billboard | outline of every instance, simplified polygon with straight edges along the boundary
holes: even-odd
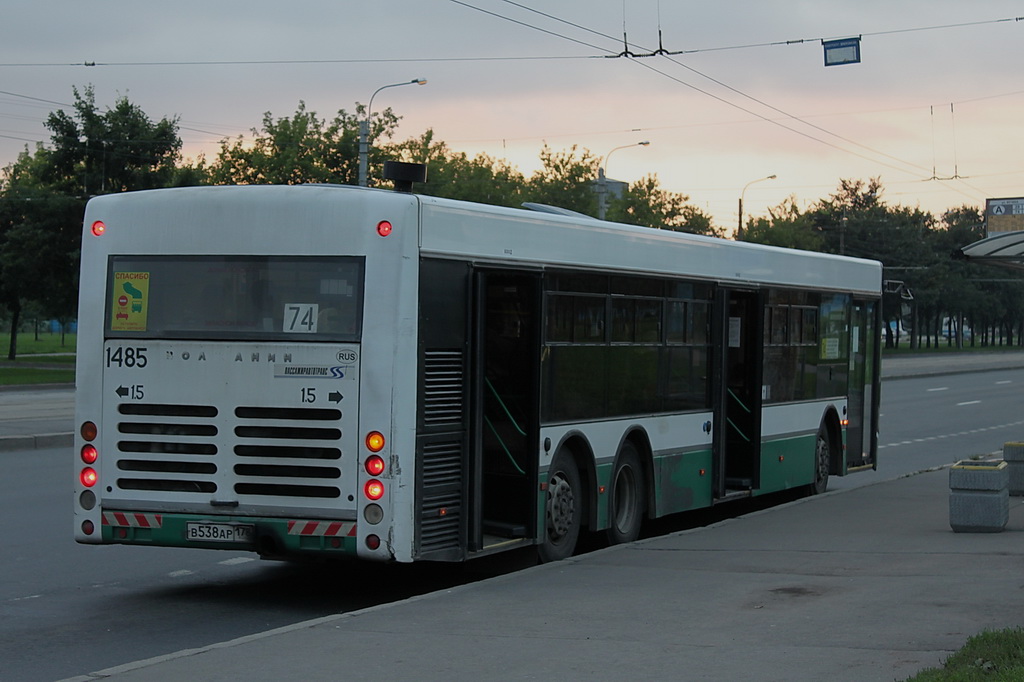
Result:
[[[987,199],[985,211],[986,231],[986,236],[1009,232],[1024,231],[1024,198],[1004,198],[1000,199]]]

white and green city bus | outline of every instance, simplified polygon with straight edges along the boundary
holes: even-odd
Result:
[[[881,267],[877,262],[749,244],[551,213],[503,208],[375,189],[309,185],[180,188],[100,196],[87,204],[82,249],[76,408],[74,527],[78,542],[250,550],[265,556],[332,555],[391,561],[459,561],[533,544],[544,561],[570,556],[581,532],[605,532],[612,543],[632,541],[648,519],[798,487],[823,492],[830,476],[874,466],[877,444]]]

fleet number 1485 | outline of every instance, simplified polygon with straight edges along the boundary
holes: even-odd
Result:
[[[144,368],[148,364],[147,351],[147,347],[127,347],[117,346],[116,348],[106,347],[106,366],[109,367],[113,366],[131,368]]]

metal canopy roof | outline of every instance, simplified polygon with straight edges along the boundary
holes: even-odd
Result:
[[[1024,270],[1024,231],[1018,231],[997,234],[965,246],[953,254],[970,262],[993,265]]]

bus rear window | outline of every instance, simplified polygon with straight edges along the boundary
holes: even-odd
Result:
[[[108,269],[106,337],[111,338],[242,339],[255,340],[328,341],[358,341],[361,329],[364,266],[362,258],[342,257],[250,256],[111,256]]]

